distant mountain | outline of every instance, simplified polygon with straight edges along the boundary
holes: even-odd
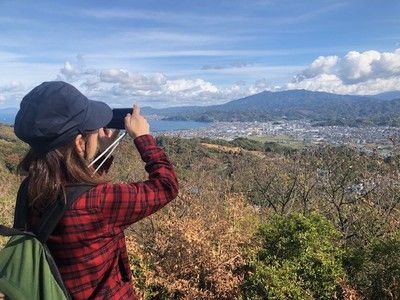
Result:
[[[379,98],[377,99],[388,100],[400,99],[400,91],[389,91],[391,92],[386,92],[374,95],[374,97]]]
[[[352,126],[365,125],[383,125],[400,126],[400,99],[396,100],[386,100],[382,98],[385,96],[365,96],[341,95],[323,92],[315,92],[304,90],[287,90],[289,91],[271,92],[267,91],[240,99],[234,100],[224,104],[202,107],[195,106],[187,107],[178,107],[159,110],[153,110],[152,113],[163,115],[168,119],[181,120],[214,121],[267,121],[283,119],[297,120],[298,119],[307,119],[323,125],[348,125]]]
[[[5,109],[0,109],[0,123],[7,124],[13,124],[14,122],[15,116],[18,110],[18,108],[3,108]]]
[[[285,119],[291,120],[308,119],[319,125],[345,125],[354,126],[377,125],[400,126],[400,91],[389,92],[371,96],[342,95],[330,93],[301,90],[288,90],[286,91],[273,92],[265,91],[257,94],[218,105],[206,106],[187,106],[159,109],[144,107],[140,110],[146,115],[156,115],[169,120],[220,121],[269,121]],[[13,123],[17,109],[2,109],[0,113],[0,122],[7,123]]]

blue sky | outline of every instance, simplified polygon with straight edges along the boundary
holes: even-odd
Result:
[[[72,1],[26,1],[0,0],[0,108],[17,107],[23,96],[36,85],[49,80],[63,80],[71,83],[91,98],[105,101],[113,107],[128,106],[134,102],[144,106],[161,107],[183,105],[206,105],[222,103],[266,90],[306,89],[344,94],[371,94],[400,89],[400,0],[335,1],[313,0],[306,1],[266,0],[220,0]]]

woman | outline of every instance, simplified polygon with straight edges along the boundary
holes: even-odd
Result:
[[[140,113],[139,107],[134,106],[132,114],[128,114],[124,119],[126,131],[132,139],[144,162],[150,179],[143,182],[134,182],[127,184],[110,184],[103,175],[95,172],[95,167],[90,164],[98,154],[115,140],[118,132],[105,128],[112,118],[112,111],[105,103],[89,100],[70,84],[63,82],[45,82],[34,89],[23,98],[15,122],[14,131],[19,138],[30,145],[30,150],[21,162],[18,169],[28,177],[28,205],[27,228],[34,231],[46,209],[59,195],[75,185],[90,185],[94,186],[78,197],[68,209],[47,242],[67,288],[73,299],[135,299],[123,230],[133,223],[155,212],[177,196],[178,184],[172,165],[163,150],[156,146],[154,138],[150,135],[148,122]]]

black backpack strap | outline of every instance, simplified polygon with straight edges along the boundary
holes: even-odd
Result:
[[[23,235],[21,234],[35,236],[33,233],[25,231],[20,230],[15,228],[11,228],[0,224],[0,235],[7,236]]]
[[[49,209],[43,217],[41,222],[36,233],[38,238],[41,242],[45,243],[63,216],[65,212],[79,196],[93,187],[93,185],[74,185],[66,187],[66,194],[64,199],[64,195],[59,196],[53,205],[51,205]]]
[[[32,232],[26,231],[26,217],[28,210],[28,203],[27,199],[29,179],[27,176],[22,182],[18,190],[14,213],[14,220],[13,227],[11,228],[0,224],[0,234],[4,236],[12,236],[25,234],[35,236]]]
[[[21,230],[25,230],[26,228],[26,217],[28,210],[28,203],[27,199],[28,191],[29,179],[27,176],[22,182],[20,186],[18,191],[14,214],[14,222],[13,227]]]
[[[26,234],[36,236],[31,232],[24,231],[26,230],[26,223],[25,221],[28,209],[27,197],[28,191],[28,177],[21,182],[17,195],[17,198],[15,206],[14,215],[14,220],[13,227],[11,228],[0,224],[0,234],[4,236],[12,236]]]
[[[79,196],[93,187],[93,185],[75,184],[77,185],[66,186],[66,195],[60,195],[52,205],[50,205],[47,211],[44,215],[40,224],[35,232],[38,238],[41,242],[45,243],[50,235],[54,230],[66,211]],[[11,235],[15,235],[19,232],[26,232],[26,219],[28,211],[28,204],[27,197],[28,193],[29,177],[27,177],[22,182],[18,191],[14,215],[14,228],[20,231],[16,231]],[[5,232],[9,233],[3,235],[10,235],[11,231],[4,229],[7,227],[2,226],[0,233]]]

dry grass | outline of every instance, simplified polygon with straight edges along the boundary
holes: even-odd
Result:
[[[142,265],[148,266],[141,278],[137,278],[139,286],[141,285],[141,295],[145,298],[156,298],[163,294],[168,299],[237,299],[240,293],[239,287],[243,277],[243,269],[245,265],[243,251],[251,242],[251,238],[259,223],[258,215],[254,208],[247,204],[242,196],[226,193],[210,186],[210,189],[202,189],[202,195],[191,192],[186,188],[181,192],[181,196],[173,203],[155,215],[133,226],[127,235],[129,253],[140,260]]]
[[[5,168],[2,166],[0,166],[0,224],[8,226],[12,226],[16,196],[20,181],[20,177],[11,173]],[[0,248],[2,248],[5,244],[8,239],[7,237],[0,236]]]

